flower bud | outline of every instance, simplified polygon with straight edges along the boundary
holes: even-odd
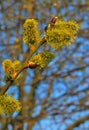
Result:
[[[29,68],[33,69],[37,67],[36,63],[35,63],[31,61],[29,61],[28,66]]]

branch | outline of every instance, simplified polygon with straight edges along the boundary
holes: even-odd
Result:
[[[84,117],[83,117],[77,120],[72,124],[68,127],[67,128],[66,130],[73,130],[73,128],[77,127],[82,123],[83,123],[88,120],[89,120],[89,115]]]
[[[46,41],[44,36],[38,45],[35,50],[27,54],[27,56],[25,62],[27,62],[32,55],[45,43]]]
[[[6,94],[5,93],[8,89],[13,83],[18,76],[24,69],[28,68],[29,67],[25,67],[21,68],[21,69],[17,74],[13,80],[9,80],[6,84],[6,85],[3,86],[3,88],[1,85],[0,87],[2,87],[2,88],[1,92],[0,90],[0,95]]]
[[[70,75],[71,73],[76,71],[81,70],[89,66],[89,64],[85,64],[87,65],[83,65],[75,68],[71,70],[65,71],[67,72],[62,72],[58,74],[52,73],[52,76],[60,77],[63,78]]]
[[[28,68],[30,67],[25,65],[27,64],[24,64],[23,66],[19,71],[13,80],[8,81],[6,85],[2,86],[1,85],[0,87],[2,87],[2,90],[0,91],[0,95],[6,94],[5,93],[8,89],[13,83],[14,81],[23,70]],[[24,63],[28,63],[27,62],[29,59],[29,57],[30,59],[32,55],[43,45],[46,41],[44,37],[43,37],[39,44],[34,51],[31,52],[31,50],[27,55]]]

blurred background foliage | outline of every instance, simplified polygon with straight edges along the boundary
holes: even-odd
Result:
[[[36,0],[38,1],[32,0],[0,0],[0,84],[2,87],[5,83],[3,81],[4,73],[1,67],[4,59],[9,59],[12,61],[16,59],[21,61],[22,64],[28,51],[27,45],[22,42],[22,27],[24,22],[26,18],[35,18],[38,23],[39,29],[42,36],[44,33],[44,28],[53,16],[57,16],[61,20],[75,20],[81,27],[78,33],[77,37],[78,37],[74,44],[70,46],[56,51],[52,50],[56,54],[56,58],[43,70],[38,69],[30,70],[32,69],[24,70],[21,76],[21,80],[19,80],[18,84],[11,86],[8,90],[8,94],[12,95],[16,98],[19,99],[22,105],[22,109],[20,113],[15,113],[11,115],[4,115],[0,116],[0,129],[3,130],[55,130],[80,130],[89,129],[89,0]],[[39,51],[51,50],[52,49],[48,46],[43,45]]]

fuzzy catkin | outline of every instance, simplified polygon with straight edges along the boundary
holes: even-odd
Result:
[[[76,37],[76,35],[79,29],[79,25],[74,21],[66,21],[68,22],[58,20],[55,24],[54,26],[50,26],[46,32],[45,33],[45,37],[47,42],[52,48],[56,49],[64,47],[69,45],[75,41]]]
[[[41,68],[43,68],[47,66],[49,62],[51,62],[54,57],[55,57],[54,54],[54,53],[46,51],[43,52],[38,54],[32,57],[32,61],[38,66]]]
[[[26,19],[25,23],[23,25],[23,42],[24,42],[29,46],[31,44],[37,44],[39,40],[40,35],[39,37],[39,31],[37,25],[37,23],[35,19]]]
[[[6,94],[1,96],[0,97],[0,106],[1,110],[0,108],[0,114],[4,113],[7,114],[11,114],[16,111],[20,111],[21,109],[21,103],[17,100],[12,97],[13,96],[9,96]]]
[[[16,75],[19,71],[21,68],[21,62],[19,60],[15,60],[12,62],[11,60],[7,59],[5,59],[2,64],[3,69],[4,71],[7,76],[8,77],[12,77],[10,78],[14,79]]]

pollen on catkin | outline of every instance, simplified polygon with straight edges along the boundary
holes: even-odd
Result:
[[[3,61],[2,65],[4,72],[8,75],[12,77],[12,75],[16,72],[14,71],[13,62],[12,64],[11,60],[7,59]]]
[[[17,100],[12,97],[13,96],[9,96],[6,94],[1,96],[0,97],[0,105],[1,111],[0,109],[0,114],[4,113],[7,114],[12,114],[13,112],[17,112],[21,110],[21,103]]]
[[[14,60],[13,62],[13,66],[16,73],[17,72],[21,69],[22,65],[21,67],[21,62],[18,60]]]
[[[47,66],[49,62],[51,62],[54,57],[55,57],[54,54],[55,53],[45,51],[45,52],[40,53],[32,57],[32,61],[38,66],[41,68],[43,68]]]
[[[23,25],[23,43],[24,41],[27,45],[32,44],[37,44],[40,38],[39,39],[40,35],[39,37],[39,31],[37,25],[37,23],[35,19],[26,19],[25,23]]]
[[[79,29],[79,25],[74,21],[65,21],[67,22],[58,20],[55,24],[54,26],[50,26],[50,28],[48,28],[48,29],[45,33],[45,37],[47,42],[51,47],[55,49],[62,48],[62,47],[70,45],[71,43],[75,41],[76,37],[76,35]]]
[[[21,62],[19,60],[15,60],[12,62],[11,60],[7,59],[5,59],[2,64],[3,69],[6,75],[5,76],[5,81],[7,81],[11,78],[12,79],[14,79],[16,75],[19,71],[21,68]]]

